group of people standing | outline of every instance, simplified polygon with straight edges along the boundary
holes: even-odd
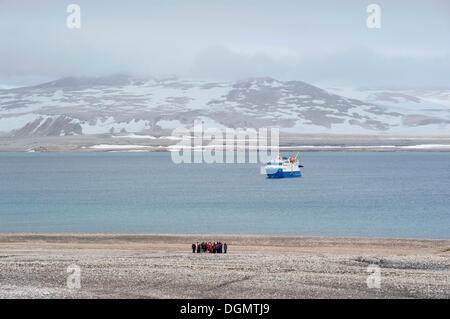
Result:
[[[212,253],[227,253],[228,247],[229,246],[225,243],[217,242],[212,243],[210,242],[204,242],[200,243],[198,241],[195,245],[195,243],[192,244],[192,252],[195,253],[207,252]]]

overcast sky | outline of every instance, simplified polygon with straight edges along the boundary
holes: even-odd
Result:
[[[120,73],[159,77],[172,76],[207,79],[235,79],[257,76],[270,76],[281,80],[294,79],[319,84],[350,85],[354,86],[446,88],[450,87],[450,1],[410,0],[368,1],[362,0],[311,1],[263,0],[162,0],[155,1],[66,0],[0,0],[0,85],[27,85],[66,76],[95,76]],[[70,29],[66,26],[67,4],[78,3],[81,8],[81,29]],[[367,5],[377,3],[381,8],[381,29],[370,29],[366,27]]]

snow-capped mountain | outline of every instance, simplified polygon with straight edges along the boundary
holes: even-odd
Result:
[[[413,91],[352,90],[340,88],[323,89],[300,81],[280,81],[270,78],[252,78],[234,82],[219,82],[184,80],[174,78],[161,80],[132,78],[123,74],[105,77],[89,78],[65,78],[31,87],[0,90],[0,134],[4,136],[54,136],[133,132],[153,132],[172,129],[181,126],[192,127],[195,119],[201,119],[206,127],[258,128],[263,127],[279,127],[282,132],[295,133],[422,133],[443,134],[450,133],[450,91]]]

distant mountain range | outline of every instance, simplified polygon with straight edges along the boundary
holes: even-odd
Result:
[[[187,80],[174,78],[166,79],[143,79],[120,75],[103,77],[69,77],[35,86],[4,90],[0,90],[0,135],[26,137],[80,135],[112,133],[145,133],[171,130],[181,126],[191,128],[195,119],[201,119],[206,127],[258,128],[263,127],[279,127],[282,132],[306,134],[311,133],[346,133],[350,134],[405,133],[450,134],[450,90],[414,90],[404,91],[339,88],[333,87],[324,89],[299,81],[280,81],[270,78],[251,78],[233,82],[216,82]]]

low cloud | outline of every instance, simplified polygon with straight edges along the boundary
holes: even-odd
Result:
[[[309,82],[342,85],[400,88],[441,88],[448,87],[447,83],[450,83],[450,54],[437,57],[387,57],[368,48],[355,48],[333,54],[325,55],[318,57],[289,57],[277,59],[272,58],[262,52],[254,54],[240,53],[234,52],[224,47],[214,47],[199,54],[195,57],[192,67],[186,75],[190,75],[201,78],[233,80],[246,77],[269,76],[284,80],[297,79]]]
[[[450,42],[443,40],[443,31],[450,27],[448,0],[431,0],[424,3],[379,0],[382,11],[382,28],[374,31],[366,27],[366,3],[359,1],[323,0],[319,2],[304,2],[289,0],[280,2],[266,1],[170,1],[101,1],[77,0],[81,7],[81,29],[71,30],[66,27],[66,8],[70,0],[34,2],[19,0],[2,0],[0,6],[0,85],[36,84],[45,80],[68,76],[97,76],[120,73],[159,77],[172,76],[234,80],[247,77],[268,76],[284,80],[291,79],[338,85],[408,87],[445,87],[450,83]]]

